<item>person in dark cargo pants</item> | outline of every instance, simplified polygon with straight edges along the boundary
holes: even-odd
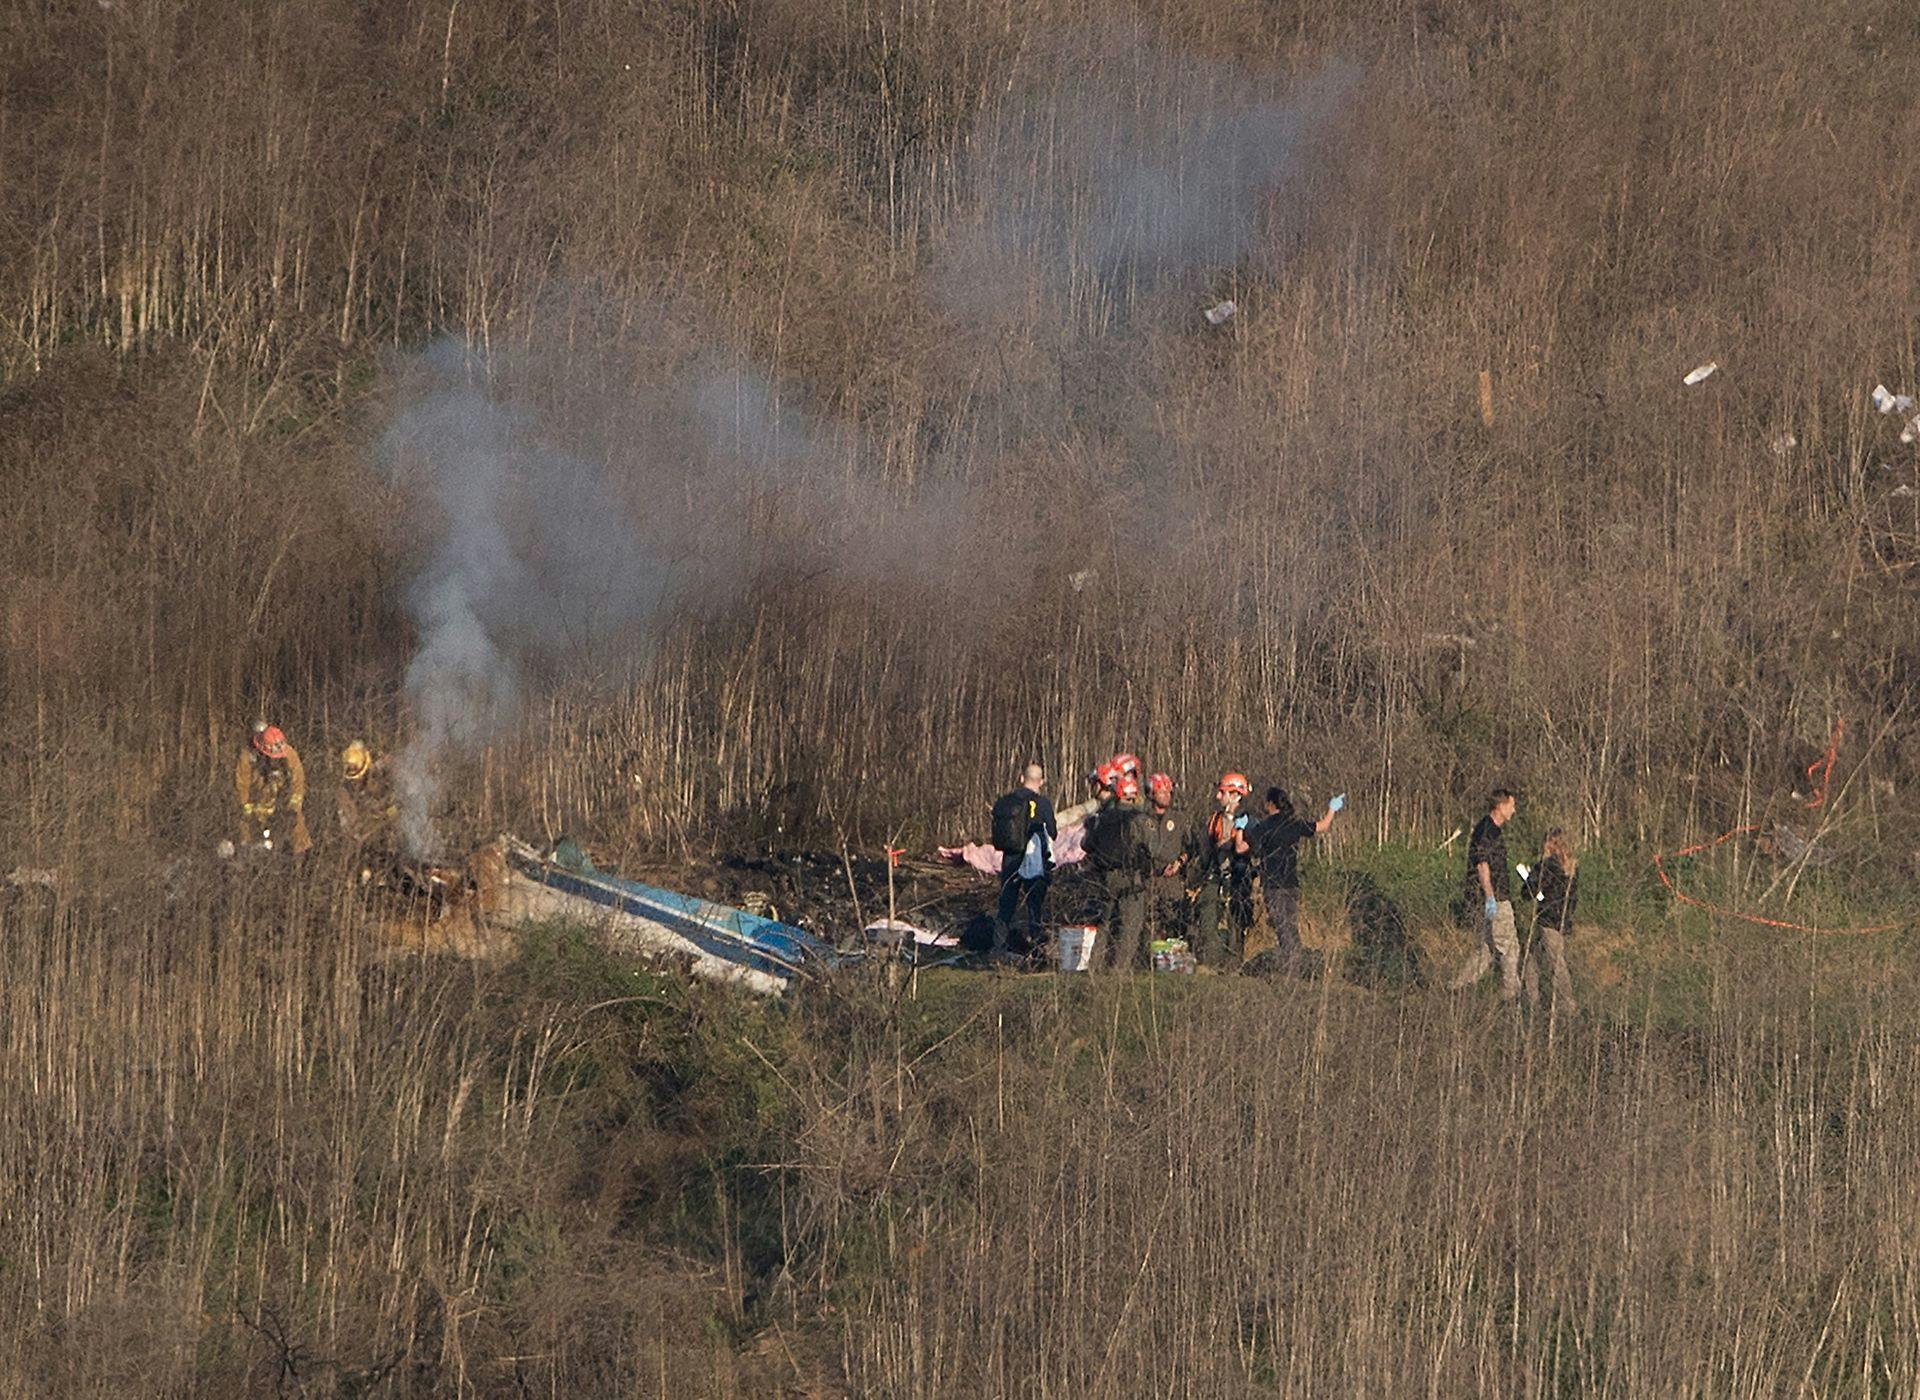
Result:
[[[1326,831],[1345,804],[1345,794],[1334,797],[1317,822],[1298,817],[1285,789],[1275,786],[1266,791],[1264,820],[1238,835],[1237,850],[1252,855],[1259,865],[1262,891],[1276,938],[1275,959],[1283,972],[1291,976],[1301,972],[1303,947],[1298,928],[1299,892],[1298,843]]]
[[[993,811],[994,844],[1002,851],[1001,890],[993,922],[993,956],[1001,957],[1007,954],[1010,930],[1017,915],[1025,908],[1029,944],[1038,945],[1043,937],[1044,908],[1053,868],[1053,844],[1059,830],[1051,800],[1041,791],[1046,778],[1041,764],[1029,763],[1024,770],[1021,785],[996,801]]]

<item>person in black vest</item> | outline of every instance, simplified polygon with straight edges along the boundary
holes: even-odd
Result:
[[[996,801],[993,810],[993,842],[1002,853],[1001,890],[994,917],[993,956],[1006,955],[1010,930],[1017,914],[1024,908],[1027,920],[1027,940],[1036,945],[1042,936],[1045,903],[1053,868],[1053,844],[1059,830],[1051,801],[1041,790],[1046,780],[1043,767],[1031,762],[1024,770],[1021,785]]]
[[[1085,845],[1088,861],[1102,881],[1101,943],[1095,948],[1096,960],[1106,970],[1133,972],[1140,963],[1151,859],[1139,779],[1128,773],[1117,778],[1114,800],[1101,808],[1090,820]]]
[[[1257,861],[1264,899],[1276,938],[1275,958],[1282,970],[1292,977],[1300,972],[1303,951],[1298,926],[1299,892],[1298,843],[1326,831],[1345,804],[1344,794],[1334,797],[1318,821],[1309,821],[1298,816],[1285,789],[1277,786],[1268,788],[1264,802],[1265,818],[1250,829],[1236,833],[1236,849]]]
[[[1561,827],[1548,832],[1538,866],[1525,879],[1535,897],[1537,910],[1534,933],[1523,976],[1523,990],[1530,1010],[1539,1005],[1538,974],[1542,963],[1551,988],[1553,1013],[1573,1015],[1579,1012],[1566,956],[1565,938],[1572,930],[1577,901],[1577,855]]]

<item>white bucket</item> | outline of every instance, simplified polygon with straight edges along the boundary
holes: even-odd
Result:
[[[1058,969],[1063,972],[1086,972],[1090,967],[1093,950],[1099,931],[1096,926],[1082,925],[1068,925],[1057,928],[1055,940]]]

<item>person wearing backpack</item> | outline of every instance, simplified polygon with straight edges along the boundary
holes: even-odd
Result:
[[[1116,780],[1114,799],[1091,817],[1085,845],[1089,865],[1100,876],[1102,893],[1101,942],[1096,945],[1095,958],[1103,969],[1124,972],[1136,971],[1141,957],[1151,859],[1147,828],[1138,778],[1125,773]]]
[[[997,800],[992,810],[992,844],[1002,853],[1001,889],[994,918],[992,954],[998,959],[1007,953],[1010,930],[1017,913],[1025,909],[1028,941],[1037,944],[1042,934],[1045,902],[1053,868],[1053,842],[1059,832],[1051,800],[1042,792],[1045,780],[1044,768],[1037,763],[1029,763],[1023,772],[1021,785]]]

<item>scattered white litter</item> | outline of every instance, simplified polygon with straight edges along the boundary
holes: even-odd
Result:
[[[1900,435],[1900,441],[1904,444],[1911,444],[1920,440],[1920,415],[1915,418],[1904,426]]]
[[[903,945],[910,941],[917,945],[938,948],[951,948],[959,946],[959,940],[955,935],[937,933],[913,925],[905,921],[880,918],[868,924],[864,931],[868,941],[889,945]]]
[[[1068,575],[1068,581],[1073,590],[1077,593],[1082,591],[1094,579],[1095,571],[1090,568],[1077,571]]]
[[[1890,493],[1891,497],[1904,499],[1911,498],[1916,494],[1913,487],[1909,484],[1901,484]]]
[[[1871,393],[1871,401],[1876,410],[1883,415],[1912,412],[1916,405],[1916,401],[1912,396],[1895,394],[1888,390],[1884,384],[1876,384]]]
[[[1230,299],[1220,302],[1206,309],[1204,315],[1209,324],[1216,326],[1223,324],[1237,313],[1236,302]]]
[[[1713,375],[1719,367],[1716,361],[1709,361],[1695,368],[1684,377],[1683,383],[1689,387],[1697,385]]]
[[[1798,446],[1798,440],[1796,436],[1789,432],[1776,436],[1769,445],[1769,449],[1776,458],[1784,460],[1788,457],[1794,448]]]

